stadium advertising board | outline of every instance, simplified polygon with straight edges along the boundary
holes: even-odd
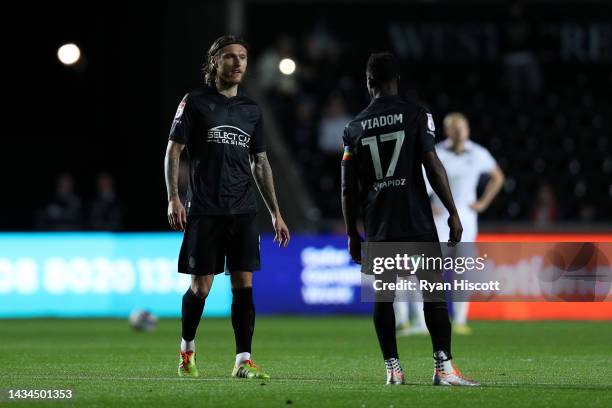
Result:
[[[187,275],[176,274],[176,258],[180,244],[180,234],[168,233],[116,234],[104,233],[9,233],[0,235],[0,317],[55,316],[59,317],[126,316],[135,309],[149,310],[158,316],[179,316],[180,299],[190,281]],[[295,235],[287,249],[280,249],[273,243],[271,235],[263,235],[261,241],[262,271],[256,273],[254,280],[255,296],[258,314],[322,314],[369,313],[373,304],[361,300],[361,268],[350,261],[344,237],[331,235]],[[612,319],[612,302],[540,302],[549,298],[535,294],[531,302],[477,302],[472,305],[469,317],[477,319]],[[232,291],[227,276],[218,276],[206,304],[205,314],[216,316],[229,315]],[[606,242],[612,240],[610,236],[494,236],[482,235],[481,240],[510,240],[521,241],[543,239],[547,242],[578,241]]]

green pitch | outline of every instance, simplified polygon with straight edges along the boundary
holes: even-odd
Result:
[[[270,381],[232,379],[230,375],[234,358],[233,336],[229,319],[207,319],[202,322],[198,338],[198,363],[202,377],[198,379],[177,378],[179,320],[163,320],[154,333],[134,333],[123,320],[0,320],[0,405],[20,407],[31,403],[6,401],[7,388],[48,389],[74,389],[75,399],[71,402],[39,402],[38,406],[129,407],[135,406],[194,407],[319,407],[332,406],[355,407],[473,407],[478,406],[545,407],[564,406],[587,407],[612,407],[612,323],[545,322],[525,323],[473,322],[474,335],[455,338],[453,348],[456,363],[465,374],[481,381],[481,388],[445,388],[431,386],[432,363],[429,339],[424,336],[399,339],[400,356],[410,385],[395,387],[384,386],[385,374],[370,318],[360,317],[315,318],[311,317],[262,317],[257,320],[253,359],[273,377]]]

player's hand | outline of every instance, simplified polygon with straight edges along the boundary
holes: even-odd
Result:
[[[363,241],[362,237],[358,234],[353,234],[348,236],[348,249],[351,257],[354,263],[361,264],[361,244]]]
[[[468,206],[471,208],[471,209],[478,213],[481,213],[487,209],[488,205],[480,200],[478,200]]]
[[[449,237],[448,246],[454,246],[461,241],[461,237],[463,229],[461,223],[460,219],[457,213],[456,213],[449,216],[448,220],[448,224],[450,231]]]
[[[272,217],[272,221],[275,232],[274,242],[278,242],[279,247],[282,246],[286,248],[289,243],[290,239],[290,232],[281,215],[280,214]]]
[[[177,231],[184,231],[186,224],[187,220],[186,213],[185,209],[178,197],[173,197],[175,198],[171,198],[168,204],[168,212],[167,210],[168,221],[171,228]]]

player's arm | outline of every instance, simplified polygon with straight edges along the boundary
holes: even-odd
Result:
[[[448,221],[450,231],[449,244],[454,244],[460,241],[463,229],[453,199],[446,172],[434,149],[422,153],[422,161],[428,179],[433,190],[438,196],[450,215]]]
[[[484,211],[488,208],[490,204],[497,195],[501,189],[505,181],[505,176],[503,172],[499,166],[495,165],[494,169],[488,173],[490,178],[481,197],[474,203],[471,206],[472,209],[479,213]]]
[[[422,164],[431,187],[438,196],[449,213],[448,223],[450,231],[449,238],[449,245],[453,245],[460,241],[463,229],[453,199],[446,172],[435,150],[434,142],[435,138],[435,125],[432,114],[427,111],[423,110],[418,122],[417,142],[420,151]]]
[[[428,179],[425,170],[425,169],[422,165],[422,172],[425,183],[427,194],[428,195],[432,204],[431,206],[434,217],[438,216],[443,211],[437,206],[433,205],[433,201],[431,201],[432,197],[433,199],[434,192]]]
[[[167,192],[168,200],[168,210],[167,215],[170,226],[175,230],[180,231],[184,231],[186,220],[186,211],[180,200],[178,186],[180,162],[180,157],[185,145],[171,140],[168,143],[164,163],[164,169]]]
[[[288,245],[290,238],[290,233],[281,215],[275,192],[272,170],[265,151],[251,154],[251,169],[256,183],[262,197],[270,213],[275,231],[275,235],[274,242],[277,242],[284,247]]]
[[[346,159],[346,152],[342,162],[341,175],[341,194],[342,210],[345,222],[348,239],[349,252],[354,262],[361,263],[361,242],[363,241],[358,231],[357,222],[359,212],[358,203],[358,183],[356,171],[353,161]]]

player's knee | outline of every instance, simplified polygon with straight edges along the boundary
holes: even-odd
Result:
[[[192,291],[196,297],[200,298],[201,299],[206,299],[206,296],[207,298],[209,292],[209,288],[204,287],[200,287],[196,286],[197,287],[192,286]]]
[[[252,287],[252,282],[242,281],[236,281],[232,282],[232,289],[239,289],[248,288]]]
[[[252,287],[252,273],[248,272],[245,272],[241,273],[231,274],[231,284],[233,289],[242,288],[247,288]]]
[[[197,279],[193,281],[191,285],[191,289],[195,296],[201,299],[206,299],[210,291],[210,289],[212,282],[208,282],[207,280],[201,280]]]

